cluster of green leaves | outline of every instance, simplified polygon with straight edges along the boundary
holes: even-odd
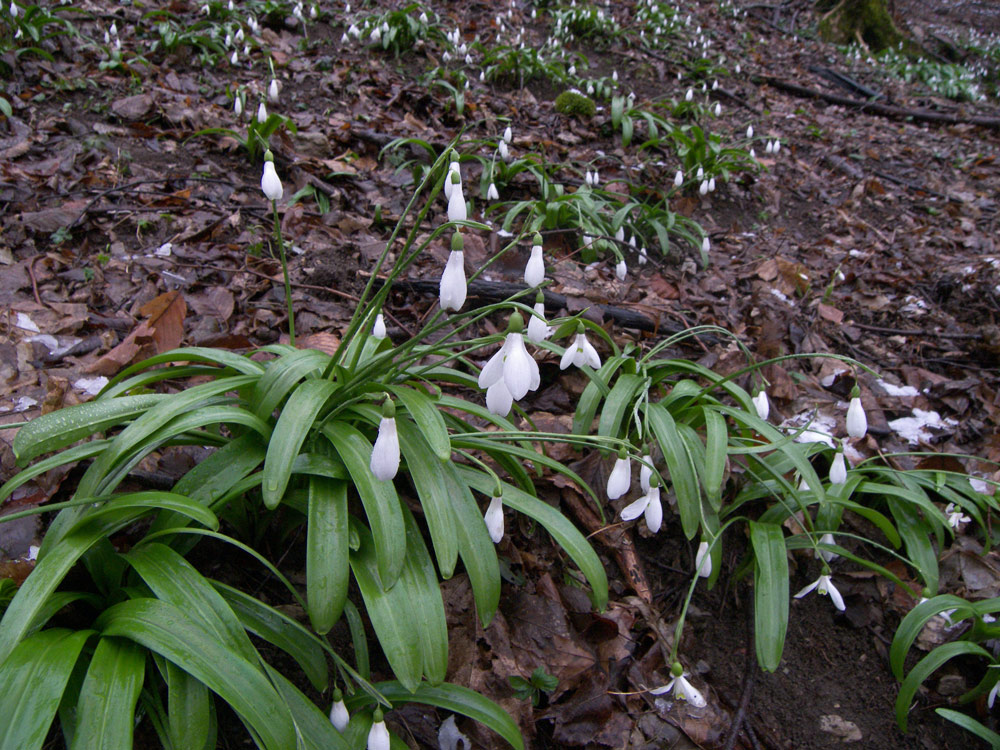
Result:
[[[380,14],[373,14],[365,17],[359,25],[363,38],[368,38],[375,29],[380,30],[376,45],[397,56],[412,49],[420,41],[431,39],[444,42],[445,37],[436,21],[436,16],[418,3],[411,3],[405,7]]]
[[[140,28],[151,28],[151,38],[148,45],[148,52],[151,56],[173,54],[183,51],[192,53],[205,65],[215,65],[225,53],[225,48],[218,38],[218,27],[215,21],[203,19],[194,22],[180,17],[168,10],[155,10],[144,14]]]
[[[558,679],[546,671],[544,667],[537,667],[527,679],[517,676],[508,677],[508,680],[517,698],[523,700],[530,700],[533,706],[538,706],[541,698],[541,693],[548,693],[554,690],[558,685]]]
[[[920,58],[916,60],[900,51],[891,47],[877,54],[874,61],[895,77],[907,83],[918,82],[923,84],[933,93],[957,101],[980,101],[985,98],[981,86],[981,77],[964,65]],[[859,60],[861,53],[859,49],[848,46],[845,54]]]
[[[246,135],[232,128],[208,128],[200,130],[193,134],[191,138],[207,135],[225,135],[234,139],[247,154],[252,163],[260,163],[263,159],[264,152],[270,148],[270,138],[281,129],[286,129],[293,134],[297,133],[297,127],[291,118],[274,112],[269,112],[266,120],[262,123],[258,121],[253,111],[244,109],[250,116],[247,126]],[[236,92],[233,96],[242,96],[241,92]]]
[[[566,44],[585,40],[592,44],[608,44],[622,28],[615,18],[612,10],[589,4],[580,4],[566,7],[557,8],[550,11],[553,22],[552,37]]]
[[[69,16],[84,12],[72,6],[57,6],[53,8],[45,8],[36,4],[26,5],[16,3],[12,5],[4,4],[0,10],[0,54],[13,53],[16,58],[25,55],[33,55],[51,61],[56,48],[53,40],[61,35],[78,36],[79,33]],[[9,64],[0,60],[0,73],[7,77],[11,72]],[[12,8],[16,8],[16,15],[11,13]]]
[[[667,47],[683,26],[679,18],[679,11],[674,5],[658,0],[641,0],[636,6],[633,26],[639,30],[639,40],[653,49],[662,49]]]
[[[554,54],[545,49],[540,49],[529,46],[511,45],[503,44],[484,49],[482,63],[485,79],[490,82],[523,87],[526,82],[535,81],[547,81],[553,83],[564,83],[568,80],[567,65],[562,54]]]
[[[723,136],[719,133],[706,132],[700,125],[683,125],[671,129],[666,136],[671,142],[686,175],[694,174],[700,166],[706,178],[716,177],[728,182],[732,175],[744,172],[757,172],[761,165],[749,154],[749,149],[739,145],[724,145]]]

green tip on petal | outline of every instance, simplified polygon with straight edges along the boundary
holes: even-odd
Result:
[[[542,245],[543,243],[543,239],[540,233],[536,232],[533,239],[533,245]]]
[[[267,162],[273,162],[274,158],[272,151],[269,149],[265,151],[264,156],[264,161]]]
[[[396,408],[394,403],[389,395],[385,393],[386,397],[382,405],[382,418],[393,419],[395,418]]]
[[[453,251],[460,252],[464,250],[464,239],[459,231],[456,231],[453,235],[451,241],[451,250]]]
[[[522,333],[524,326],[524,321],[519,311],[515,311],[510,316],[508,322],[508,332],[515,333]]]
[[[683,675],[683,666],[678,662],[674,662],[671,667],[671,675],[674,677],[679,677]]]
[[[461,181],[460,175],[455,171],[450,171],[450,180],[453,185],[458,185]]]
[[[655,473],[650,476],[649,480],[649,484],[650,488],[654,488],[659,486],[659,478]]]
[[[340,688],[336,688],[332,694],[332,699],[334,703],[339,702],[343,700],[343,694]]]
[[[373,723],[379,723],[384,720],[384,716],[383,712],[380,708],[376,708],[373,714]]]
[[[544,294],[543,292],[539,290],[536,295],[535,302],[537,304],[544,304]]]
[[[627,452],[625,447],[624,446],[619,448],[617,455],[618,459],[625,459],[627,456]]]
[[[856,398],[860,398],[860,390],[859,385],[855,384],[850,393],[850,399]]]

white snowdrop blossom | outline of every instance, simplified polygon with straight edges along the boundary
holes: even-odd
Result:
[[[350,718],[341,690],[339,688],[334,691],[333,696],[334,701],[329,714],[330,722],[338,732],[342,732],[347,728]]]
[[[265,155],[265,159],[261,183],[261,188],[268,200],[277,201],[281,199],[283,195],[283,187],[280,179],[276,173],[271,152],[267,151]]]
[[[832,485],[841,485],[847,482],[847,472],[845,459],[843,451],[839,450],[835,455],[830,468],[829,476],[829,480]]]
[[[962,524],[971,522],[971,517],[964,514],[962,509],[953,503],[948,503],[945,509],[948,524],[951,528],[956,529]]]
[[[766,154],[773,154],[774,146],[773,141],[769,140],[766,142],[765,151]]]
[[[503,505],[501,496],[494,496],[491,500],[488,508],[484,516],[484,521],[492,541],[496,544],[500,543],[504,535],[504,526]]]
[[[400,450],[395,417],[395,408],[391,400],[387,400],[383,406],[383,415],[381,419],[376,440],[373,449],[370,461],[370,469],[377,479],[384,481],[393,479],[398,471],[400,460]]]
[[[684,180],[684,176],[682,170],[678,169],[675,175],[674,182],[675,187],[682,187]]]
[[[780,140],[776,139],[775,140],[773,146],[773,152],[774,154],[778,154],[781,148],[781,144]]]
[[[631,475],[630,460],[623,449],[617,457],[607,483],[607,492],[609,499],[614,500],[619,498],[630,490],[631,480]]]
[[[379,43],[381,40],[382,32],[380,27],[376,26],[370,33],[370,40],[375,43]]]
[[[699,166],[697,171],[696,174],[696,180],[701,181],[704,179],[704,170],[702,166]]]
[[[761,389],[752,399],[757,415],[761,420],[767,420],[769,413],[769,401],[765,390]]]
[[[440,287],[440,304],[442,309],[458,311],[463,306],[467,295],[467,284],[464,263],[464,241],[460,233],[456,232],[452,239],[451,251],[441,278]]]
[[[257,122],[261,124],[265,123],[268,117],[267,109],[265,104],[262,100],[258,107],[256,116]]]
[[[643,245],[638,248],[638,256],[637,261],[639,265],[646,265],[648,259],[647,250]]]
[[[383,714],[381,709],[376,709],[373,715],[373,722],[367,738],[367,750],[390,750],[390,736],[383,719]]]
[[[449,165],[449,169],[444,181],[443,191],[446,199],[449,199],[453,188],[452,173],[458,174],[459,183],[461,183],[461,179],[460,163],[453,157]]]
[[[234,113],[237,118],[241,117],[243,113],[243,102],[241,96],[237,95],[234,100]]]
[[[374,322],[372,334],[376,339],[384,339],[387,335],[386,326],[384,321],[384,317],[382,313],[378,313]]]
[[[988,695],[987,700],[988,708],[992,710],[997,695],[1000,690],[1000,681],[997,681],[991,689]]]
[[[848,435],[852,438],[862,438],[866,435],[867,429],[867,418],[860,397],[859,389],[856,386],[852,391],[846,419],[846,427]]]
[[[816,580],[798,592],[794,598],[798,599],[803,597],[814,590],[821,596],[829,595],[832,602],[838,610],[843,611],[846,609],[843,598],[838,590],[833,583],[830,574],[823,574]]]
[[[545,319],[544,295],[539,291],[533,309],[535,313],[528,322],[527,327],[527,335],[528,339],[537,344],[544,340],[550,335],[551,331]]]
[[[514,312],[511,316],[506,337],[504,343],[483,368],[478,379],[479,388],[487,389],[501,380],[514,400],[519,400],[525,396],[529,390],[536,390],[540,384],[540,378],[538,366],[526,349],[523,338],[523,320],[519,313]]]
[[[234,66],[238,64],[239,60],[238,51],[234,50],[230,58],[230,63]]]
[[[708,180],[703,180],[699,186],[699,192],[702,196],[706,195],[709,191],[709,184]]]
[[[706,578],[710,577],[713,569],[711,556],[709,553],[709,546],[708,542],[702,541],[699,545],[695,559],[695,566],[698,576]]]
[[[468,216],[467,207],[462,188],[462,183],[457,173],[451,173],[451,181],[452,187],[448,201],[448,205],[447,214],[449,222],[460,221],[466,220]]]
[[[753,124],[749,125],[746,132],[746,136],[748,139],[752,139],[754,134]]]
[[[590,170],[585,170],[585,184],[589,186],[593,186],[593,176]]]
[[[498,144],[498,152],[501,159],[505,162],[510,162],[510,154],[508,146],[506,141],[502,140]]]
[[[818,549],[816,551],[818,557],[828,563],[839,557],[839,554],[830,550]],[[833,534],[828,532],[822,535],[819,541],[820,544],[829,545],[835,545],[835,539]]]
[[[708,183],[708,192],[714,192],[716,188],[715,176],[709,178]]]
[[[616,265],[615,270],[616,277],[620,281],[624,281],[627,275],[627,266],[626,262],[623,257]]]
[[[689,88],[686,93],[685,96],[685,101],[690,102],[693,100],[693,89]]]
[[[716,103],[713,111],[715,116],[718,117],[721,115],[722,108],[721,107],[721,103],[717,102]]]
[[[513,404],[513,398],[509,391],[506,387],[502,379],[497,381],[486,390],[486,404],[488,409],[491,413],[506,417],[509,414]]]
[[[594,187],[598,187],[600,182],[598,170],[595,169],[592,174],[593,184]]]
[[[658,533],[662,523],[662,506],[660,496],[660,487],[655,483],[656,479],[651,479],[652,485],[646,491],[644,495],[637,500],[623,508],[619,515],[623,521],[631,521],[643,514],[648,530],[652,533]]]
[[[674,699],[687,701],[694,708],[702,708],[706,706],[707,702],[702,693],[693,686],[686,678],[685,673],[681,672],[673,676],[666,685],[650,690],[651,694],[658,695],[673,691]]]
[[[640,486],[643,492],[647,492],[651,486],[650,483],[653,472],[653,462],[651,456],[647,453],[642,456],[642,464],[640,468]]]
[[[601,364],[600,356],[587,339],[584,331],[578,330],[575,340],[565,351],[560,360],[560,369],[565,371],[571,364],[580,367],[586,364],[596,370],[600,368]]]
[[[495,201],[499,199],[499,195],[498,190],[494,182],[490,182],[487,192],[487,200]]]
[[[269,85],[268,92],[268,101],[274,104],[278,103],[280,95],[279,86],[277,79],[272,78]]]
[[[506,144],[510,144],[512,140],[512,128],[508,125],[505,129],[503,133],[502,139]]]
[[[703,239],[701,249],[703,253],[707,253],[710,251],[711,245],[710,239],[707,235]]]
[[[540,285],[544,281],[545,275],[545,271],[543,255],[542,240],[541,235],[536,233],[534,237],[529,259],[526,264],[524,274],[524,281],[528,286],[533,287]]]

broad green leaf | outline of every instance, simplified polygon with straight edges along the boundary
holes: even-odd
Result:
[[[305,474],[341,480],[347,479],[347,473],[342,463],[326,455],[315,453],[299,453],[296,457],[292,467],[292,473]]]
[[[72,750],[115,750],[131,747],[135,707],[144,681],[145,665],[145,650],[131,640],[102,636],[93,655],[81,690],[78,704]]]
[[[63,629],[50,629],[32,635],[8,653],[0,668],[0,735],[0,750],[36,750],[42,747],[68,681],[84,644],[95,632],[91,630],[72,631]]]
[[[647,406],[647,418],[663,454],[670,473],[670,478],[676,497],[683,530],[687,538],[691,539],[697,534],[700,522],[701,500],[694,467],[686,445],[679,433],[673,417],[665,407],[656,402]]]
[[[356,671],[366,680],[370,679],[370,671],[369,656],[366,631],[359,610],[349,599],[345,606],[344,615],[348,625],[355,654]]]
[[[375,478],[370,469],[372,445],[363,434],[348,422],[328,422],[323,428],[323,434],[327,436],[347,468],[362,502],[374,540],[374,545],[378,566],[378,575],[383,587],[390,589],[398,577],[403,565],[406,539],[403,519],[393,481],[381,481]]]
[[[279,417],[269,444],[265,461],[262,488],[264,505],[270,510],[278,506],[287,487],[293,463],[322,409],[338,389],[331,381],[317,379],[301,384],[290,395]]]
[[[265,373],[255,385],[250,397],[251,407],[257,415],[263,419],[269,419],[274,411],[295,385],[304,378],[312,373],[321,373],[329,362],[330,356],[313,348],[294,351],[267,363]]]
[[[988,743],[992,750],[1000,750],[1000,734],[989,729],[975,719],[967,715],[951,709],[943,708],[936,708],[935,711],[938,715],[954,723]]]
[[[245,375],[259,375],[264,372],[264,366],[248,357],[222,349],[203,347],[189,347],[171,350],[149,358],[127,368],[112,378],[105,390],[106,392],[135,373],[162,364],[177,362],[196,362],[216,365],[220,366],[220,374],[225,374],[227,368]]]
[[[992,655],[978,644],[966,641],[955,641],[938,646],[918,662],[910,671],[902,682],[895,704],[895,710],[897,722],[903,732],[907,732],[907,715],[913,699],[920,685],[937,669],[953,657],[964,655],[973,655],[992,660]]]
[[[407,534],[407,554],[400,580],[410,598],[409,615],[411,621],[419,633],[424,677],[432,684],[439,684],[444,680],[447,669],[448,655],[448,632],[442,596],[436,572],[423,540],[421,532],[409,509],[401,502]]]
[[[433,401],[424,393],[416,389],[403,386],[389,386],[388,391],[398,398],[413,419],[436,456],[441,461],[447,461],[451,459],[451,445],[444,419]]]
[[[295,747],[299,750],[352,750],[347,742],[333,726],[326,713],[322,711],[285,677],[275,669],[264,663],[265,668],[272,682],[290,710],[299,742]]]
[[[135,599],[115,605],[104,612],[94,624],[104,635],[128,638],[163,656],[191,674],[228,702],[258,737],[266,750],[287,750],[295,746],[295,729],[287,706],[258,666],[247,661],[238,653],[224,646],[196,622],[175,606],[157,599]]]
[[[702,480],[706,496],[713,508],[719,510],[721,502],[721,488],[725,472],[727,460],[728,431],[723,417],[713,409],[704,406],[703,411],[706,430],[706,437],[705,458],[703,466]]]
[[[615,384],[606,398],[599,418],[598,434],[602,436],[619,437],[622,432],[622,423],[632,406],[637,393],[645,381],[644,377],[627,373],[619,376]],[[624,432],[628,433],[627,422]]]
[[[903,541],[909,558],[923,579],[927,588],[932,591],[937,591],[939,576],[937,554],[930,540],[931,528],[914,506],[900,501],[893,497],[887,497],[886,502],[896,523],[896,528]]]
[[[412,691],[420,681],[423,666],[420,630],[410,617],[411,598],[409,590],[410,580],[398,576],[391,589],[386,590],[379,582],[374,543],[371,532],[361,522],[351,522],[360,542],[359,548],[350,554],[351,567],[371,622],[390,667],[402,684]]]
[[[99,439],[75,446],[60,453],[38,462],[26,469],[22,470],[0,487],[0,501],[4,500],[18,487],[30,480],[54,468],[92,457],[100,453],[111,441],[106,439]]]
[[[781,527],[773,524],[764,524],[750,521],[750,532],[754,553],[755,643],[758,662],[763,669],[773,672],[779,667],[787,628],[789,601],[789,585],[787,555],[784,537]]]
[[[349,559],[349,535],[347,487],[345,482],[318,476],[309,476],[306,554],[306,594],[309,618],[314,629],[321,634],[327,633],[339,619],[346,601],[350,574]]]
[[[955,622],[972,615],[972,610],[969,606],[969,602],[957,596],[945,594],[933,597],[919,603],[909,611],[900,623],[893,638],[889,654],[891,669],[897,680],[902,680],[905,660],[913,643],[928,622],[943,611],[956,610],[951,619]]]
[[[216,746],[217,728],[214,715],[212,694],[205,685],[170,661],[162,660],[165,665],[167,688],[167,719],[165,728],[175,750],[186,748],[192,750],[211,750]]]
[[[590,380],[581,395],[574,414],[573,429],[573,434],[590,434],[593,420],[601,401],[606,396],[606,391],[601,389],[598,382],[610,383],[615,372],[631,357],[617,356],[609,358],[595,374],[595,378]]]

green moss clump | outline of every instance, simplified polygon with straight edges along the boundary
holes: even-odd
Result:
[[[555,107],[556,111],[562,114],[578,117],[582,119],[589,119],[596,113],[596,106],[593,100],[577,91],[567,90],[558,96],[555,101]]]
[[[824,40],[842,44],[861,41],[873,52],[879,52],[889,47],[896,47],[902,42],[906,44],[907,40],[896,27],[889,14],[884,0],[840,0],[836,2],[829,0],[822,0],[817,5],[818,10],[827,12],[821,17],[818,27],[821,36]]]

